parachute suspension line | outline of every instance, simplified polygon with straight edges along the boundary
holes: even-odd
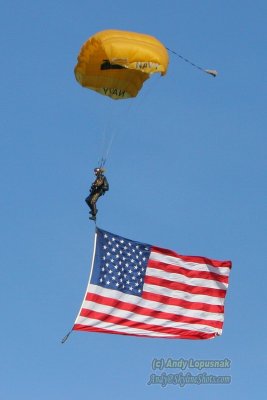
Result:
[[[99,168],[104,167],[107,160],[112,147],[114,141],[119,132],[118,128],[110,128],[111,122],[111,120],[114,120],[115,112],[115,110],[114,110],[111,117],[110,116],[110,120],[106,125],[106,126],[105,130],[103,134],[104,138],[106,139],[105,148],[103,151],[101,159],[99,161]],[[123,115],[128,114],[130,109],[131,109],[133,103],[130,98],[126,109]],[[109,131],[111,132],[109,140],[107,140],[107,132]]]
[[[106,150],[105,157],[102,157],[101,166],[104,166],[106,162],[109,155],[109,153],[111,149],[114,139],[118,132],[116,131],[115,133],[113,130],[113,132],[108,145]]]
[[[151,84],[148,88],[145,84],[143,90],[140,97],[141,99],[139,105],[139,107],[143,104],[147,103],[151,98],[151,94],[156,92],[157,88],[158,88],[161,77],[162,76],[158,75],[154,74],[155,75],[151,78],[154,80],[153,84]]]
[[[111,120],[113,119],[114,115],[113,116],[114,112],[113,110],[112,115],[111,115],[106,119],[106,123],[104,128],[102,132],[102,147],[101,154],[102,152],[101,158],[98,162],[98,165],[100,168],[104,166],[106,162],[107,156],[107,148],[109,147],[108,134],[107,134],[110,130],[111,132]]]
[[[205,69],[197,65],[191,61],[179,54],[172,50],[167,47],[166,48],[167,50],[178,57],[184,61],[188,63],[192,66],[202,71],[203,72],[208,74],[214,77],[216,77],[218,74],[217,70]]]
[[[104,167],[106,160],[103,156],[100,161],[99,159],[98,165],[99,167],[100,168]]]
[[[107,148],[105,160],[105,163],[108,157],[112,146],[115,138],[118,135],[119,131],[118,129],[114,130],[113,131],[113,132],[109,142],[109,146]],[[132,107],[133,102],[129,98],[128,104],[125,111],[124,116],[125,118],[125,115],[129,114],[129,112]]]

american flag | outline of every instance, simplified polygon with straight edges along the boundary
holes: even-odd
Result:
[[[162,338],[201,339],[209,339],[222,334],[224,315],[224,303],[228,285],[228,280],[231,267],[231,261],[221,261],[195,256],[183,256],[173,251],[134,241],[100,229],[96,228],[94,251],[90,278],[83,302],[72,330]]]

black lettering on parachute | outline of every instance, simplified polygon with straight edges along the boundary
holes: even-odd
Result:
[[[125,95],[125,90],[122,90],[114,88],[103,88],[104,94],[106,95],[110,95],[119,97],[123,98]]]

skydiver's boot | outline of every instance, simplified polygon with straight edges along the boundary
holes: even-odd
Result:
[[[89,205],[90,209],[89,214],[91,214],[89,217],[89,219],[94,219],[91,217],[95,217],[97,212],[95,203],[91,202]]]
[[[94,208],[91,212],[90,210],[90,214],[91,214],[93,215],[89,216],[89,219],[92,220],[96,221],[96,215],[98,211],[95,206]]]

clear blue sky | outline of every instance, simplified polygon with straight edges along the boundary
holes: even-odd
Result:
[[[7,400],[68,400],[76,398],[105,400],[109,398],[159,400],[233,399],[263,398],[266,391],[266,261],[266,185],[267,177],[266,146],[266,64],[267,5],[265,0],[247,1],[148,0],[124,1],[53,1],[13,0],[2,4],[0,16],[1,64],[1,140],[0,144],[1,204],[1,283],[0,398]],[[115,136],[106,167],[111,190],[99,203],[99,227],[126,237],[175,250],[181,254],[200,255],[218,259],[231,259],[233,264],[227,298],[223,336],[210,341],[189,341],[139,338],[89,333],[73,332],[64,346],[60,341],[72,326],[86,290],[92,253],[94,226],[88,219],[88,210],[84,201],[93,176],[92,171],[101,155],[104,134]],[[147,82],[141,95],[133,101],[118,103],[83,88],[75,81],[73,70],[80,47],[95,32],[111,28],[153,34],[167,46],[205,68],[216,68],[220,73],[215,80],[171,55],[169,75]],[[232,375],[231,385],[189,385],[185,387],[148,385],[154,358],[160,359],[231,360],[231,369],[200,371],[219,375]],[[167,374],[182,371],[166,369]],[[193,376],[200,372],[191,368]]]

